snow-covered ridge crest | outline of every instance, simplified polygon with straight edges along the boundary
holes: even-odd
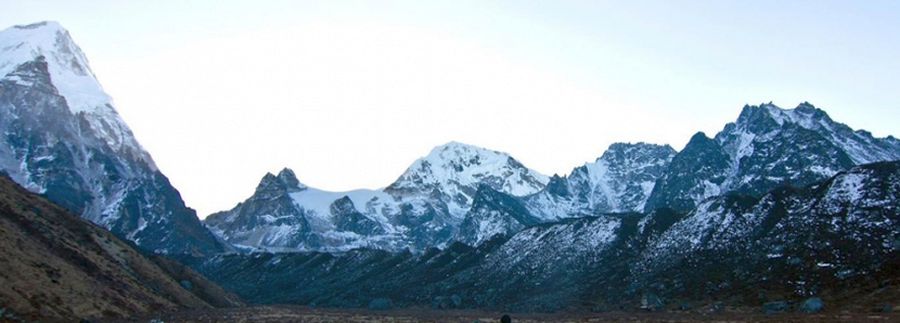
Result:
[[[19,65],[41,56],[46,58],[53,82],[60,94],[67,98],[70,110],[74,113],[85,111],[91,112],[111,102],[111,98],[105,93],[88,65],[88,60],[82,51],[73,41],[68,31],[57,22],[47,21],[26,25],[19,25],[8,28],[0,32],[0,75],[5,75],[12,71]]]
[[[431,186],[449,187],[456,186],[469,186],[473,187],[479,183],[484,183],[499,191],[517,196],[522,196],[536,192],[543,188],[549,181],[548,177],[526,167],[506,153],[452,141],[446,144],[435,147],[428,155],[417,160],[393,183],[385,190],[395,192]]]
[[[266,173],[252,197],[230,210],[210,215],[204,222],[225,240],[250,250],[346,250],[363,246],[396,250],[403,248],[419,250],[429,247],[445,245],[451,241],[472,209],[479,192],[495,191],[499,194],[514,194],[525,195],[542,190],[549,179],[545,176],[527,168],[506,153],[454,142],[433,148],[429,154],[415,161],[396,182],[383,189],[333,192],[318,189],[301,184],[292,170],[286,168],[277,174]]]
[[[893,137],[877,138],[865,130],[855,130],[844,124],[835,121],[823,110],[817,108],[809,102],[800,103],[795,109],[783,109],[770,102],[755,106],[745,105],[736,123],[729,123],[723,131],[716,138],[719,142],[727,145],[725,138],[729,135],[740,138],[737,143],[732,143],[730,149],[725,149],[737,160],[752,153],[752,149],[748,150],[749,143],[755,140],[766,140],[780,128],[792,125],[816,132],[846,152],[856,165],[882,161],[895,160],[900,159],[900,141]],[[759,124],[774,123],[776,127],[764,127]],[[827,175],[834,175],[833,171]]]
[[[656,180],[677,152],[670,145],[659,145],[639,142],[634,144],[630,143],[613,143],[594,163],[587,163],[581,168],[576,168],[569,177],[574,179],[579,177],[586,177],[592,192],[590,195],[592,208],[596,208],[598,204],[606,203],[608,211],[617,212],[638,211],[643,210],[644,203],[651,192]],[[637,194],[641,196],[634,198],[626,198],[630,194]],[[631,201],[626,205],[619,205],[624,201]],[[627,185],[637,185],[638,190]],[[596,201],[597,197],[605,201]]]
[[[758,196],[777,186],[784,184],[803,186],[826,179],[853,166],[882,161],[900,160],[900,141],[892,137],[876,138],[865,130],[855,130],[844,124],[832,120],[826,112],[805,101],[793,109],[783,109],[771,103],[765,103],[757,106],[745,105],[736,121],[729,123],[716,135],[714,140],[704,140],[705,136],[695,137],[675,158],[661,181],[656,184],[645,211],[667,206],[687,213],[707,197],[733,191],[754,196]]]
[[[187,207],[178,192],[154,164],[148,153],[140,147],[128,127],[114,110],[110,100],[92,73],[85,56],[71,38],[68,32],[55,22],[44,22],[28,25],[11,27],[0,32],[0,128],[5,140],[0,140],[0,168],[26,189],[40,193],[58,205],[123,237],[150,251],[168,253],[208,254],[227,250],[201,223],[193,210]]]
[[[145,162],[154,169],[157,169],[149,154],[143,151],[128,127],[115,110],[112,99],[104,90],[90,68],[87,57],[73,40],[68,31],[55,21],[45,21],[27,25],[18,25],[0,31],[0,77],[6,77],[20,65],[44,57],[52,84],[65,99],[70,112],[74,115],[82,115],[112,150],[127,153]]]

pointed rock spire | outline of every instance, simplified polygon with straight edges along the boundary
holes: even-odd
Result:
[[[306,189],[307,187],[299,182],[292,170],[288,168],[284,168],[276,175],[269,172],[264,175],[257,187],[255,195],[262,196],[279,195],[286,192],[299,191]]]

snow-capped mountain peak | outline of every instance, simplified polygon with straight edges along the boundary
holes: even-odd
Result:
[[[139,145],[129,128],[113,108],[110,97],[105,93],[89,67],[87,59],[66,30],[56,22],[41,22],[34,24],[10,27],[0,32],[0,130],[4,135],[0,143],[0,168],[19,184],[32,191],[40,193],[61,206],[151,251],[181,253],[210,253],[224,250],[222,244],[199,222],[194,211],[186,207],[180,195],[154,164],[149,154]]]
[[[65,99],[69,110],[74,115],[83,115],[91,127],[108,146],[117,152],[129,154],[156,169],[151,157],[141,148],[128,127],[115,110],[111,98],[103,89],[91,70],[86,57],[80,48],[73,40],[68,31],[55,21],[45,21],[27,25],[18,25],[0,31],[0,77],[6,76],[22,64],[41,58],[45,59],[52,84]]]
[[[643,209],[644,202],[651,192],[656,180],[668,165],[676,152],[670,145],[657,145],[640,142],[635,144],[627,143],[614,143],[593,163],[584,164],[583,170],[575,169],[569,178],[577,178],[579,170],[585,172],[593,190],[602,192],[605,201],[595,201],[591,204],[606,203],[610,211],[638,211]],[[629,195],[637,195],[634,199],[625,198]]]
[[[767,140],[778,132],[784,127],[795,126],[815,132],[845,151],[855,164],[861,164],[887,160],[894,160],[899,158],[900,141],[892,137],[882,138],[875,138],[869,132],[861,130],[854,130],[844,124],[833,121],[825,111],[817,108],[809,102],[803,102],[793,109],[783,109],[771,103],[754,106],[745,106],[736,122],[728,124],[725,128],[716,138],[719,142],[729,146],[726,150],[738,161],[747,154],[752,153],[745,150],[753,140]]]
[[[834,123],[825,111],[817,108],[808,102],[803,102],[793,109],[785,109],[777,106],[770,102],[761,104],[757,106],[745,105],[740,115],[735,123],[740,128],[745,128],[753,126],[759,126],[760,123],[773,123],[777,126],[782,126],[788,123],[795,124],[807,129],[816,129],[828,123]]]
[[[804,102],[793,109],[783,109],[770,103],[765,105],[764,106],[773,118],[782,126],[785,122],[789,122],[801,125],[803,128],[812,129],[817,127],[816,123],[821,121],[828,123],[833,122],[825,111],[818,109],[808,102]]]
[[[596,171],[603,164],[615,164],[617,168],[624,169],[631,169],[647,167],[664,164],[666,158],[656,158],[661,156],[664,157],[674,155],[675,151],[670,145],[660,145],[641,142],[636,143],[612,143],[605,152],[592,163],[586,163],[584,166],[590,170]]]
[[[484,183],[499,191],[518,196],[534,193],[543,188],[550,179],[546,176],[527,168],[508,154],[458,142],[451,142],[436,147],[426,156],[417,160],[392,184],[385,190],[391,192],[417,191],[430,190],[436,187],[468,187],[472,190],[466,195],[472,195],[477,184]]]
[[[15,69],[18,65],[35,59],[40,56],[45,56],[48,64],[48,69],[60,94],[66,97],[70,108],[73,113],[84,111],[93,111],[111,102],[111,98],[103,91],[90,68],[87,59],[81,50],[73,41],[68,31],[55,21],[46,21],[27,25],[19,25],[8,28],[0,33],[0,75],[5,75]]]
[[[281,190],[287,192],[303,190],[309,188],[297,180],[295,173],[290,168],[284,168],[276,175],[268,172],[261,180],[256,189],[257,193],[274,190]]]
[[[672,165],[649,198],[647,212],[663,206],[682,211],[690,210],[706,198],[732,191],[750,195],[760,195],[775,187],[788,183],[792,185],[801,186],[823,180],[853,166],[880,161],[900,160],[900,142],[892,137],[876,138],[866,131],[855,131],[846,125],[832,120],[825,112],[805,101],[793,109],[783,109],[771,103],[754,106],[746,105],[735,122],[729,123],[711,140],[698,134],[673,161]]]
[[[253,249],[280,250],[345,250],[361,246],[369,246],[393,249],[406,248],[418,249],[443,245],[451,241],[479,196],[494,192],[495,198],[509,204],[515,197],[504,198],[500,195],[513,194],[524,195],[542,190],[548,181],[547,177],[527,168],[507,154],[456,142],[451,142],[435,148],[427,155],[415,161],[398,180],[383,190],[357,190],[345,192],[331,192],[308,187],[300,183],[289,168],[276,175],[269,173],[262,180],[253,196],[231,210],[211,215],[204,221],[226,241]],[[487,202],[487,206],[500,205]]]

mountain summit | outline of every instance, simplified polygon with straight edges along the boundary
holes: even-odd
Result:
[[[540,191],[548,181],[547,177],[526,167],[508,154],[457,142],[452,142],[434,148],[429,154],[417,160],[393,183],[382,190],[358,190],[346,192],[330,192],[308,187],[298,181],[290,169],[284,169],[277,175],[265,174],[254,195],[231,210],[210,215],[204,222],[225,240],[243,249],[288,250],[344,250],[360,247],[375,247],[395,250],[405,248],[416,250],[445,245],[453,240],[481,190],[496,191],[500,194],[525,195]]]
[[[834,121],[823,111],[804,101],[796,109],[782,109],[770,103],[744,107],[736,121],[728,124],[713,139],[701,134],[696,135],[679,154],[674,157],[672,164],[656,184],[645,208],[648,212],[661,207],[668,207],[680,211],[688,211],[707,198],[729,192],[735,192],[758,196],[777,186],[786,184],[802,186],[823,180],[856,165],[881,161],[900,160],[900,141],[892,137],[876,138],[866,131],[860,130],[855,131],[845,125]]]
[[[67,109],[74,115],[82,115],[96,134],[118,153],[128,154],[143,161],[155,169],[156,167],[149,154],[144,151],[134,137],[131,131],[112,106],[112,98],[105,92],[89,66],[87,58],[65,29],[58,22],[46,21],[27,25],[10,27],[0,32],[0,76],[5,76],[14,71],[22,64],[32,61],[39,57],[44,57],[50,78],[59,95],[65,98]]]
[[[151,251],[170,253],[211,253],[223,251],[223,247],[199,221],[194,211],[186,207],[180,195],[158,169],[150,156],[139,144],[128,127],[115,111],[110,98],[103,90],[91,71],[85,56],[64,28],[54,22],[43,22],[29,25],[12,27],[0,32],[0,130],[5,135],[0,142],[0,168],[19,184],[31,191],[43,194],[50,200],[91,221]]]
[[[900,143],[893,137],[877,138],[834,121],[823,111],[805,102],[794,109],[782,109],[770,103],[757,106],[745,106],[737,119],[712,138],[701,132],[694,135],[682,151],[677,152],[670,146],[645,143],[614,143],[596,161],[574,168],[569,175],[548,177],[529,169],[508,154],[456,142],[437,146],[427,155],[417,160],[393,183],[381,190],[359,190],[347,192],[327,192],[303,186],[289,170],[265,176],[253,197],[231,210],[210,216],[205,222],[224,240],[252,250],[346,250],[358,247],[423,250],[429,247],[444,247],[455,240],[478,245],[498,235],[511,236],[530,226],[572,218],[618,213],[649,213],[662,208],[681,214],[691,211],[704,200],[732,193],[759,196],[781,185],[803,186],[824,180],[862,163],[900,159]]]
[[[527,168],[508,154],[457,142],[451,142],[436,147],[426,156],[415,161],[396,181],[386,188],[385,192],[396,196],[427,195],[436,190],[440,192],[448,203],[451,213],[455,216],[461,216],[471,203],[479,184],[485,184],[495,190],[512,195],[521,196],[533,193],[542,189],[549,180],[546,176]]]

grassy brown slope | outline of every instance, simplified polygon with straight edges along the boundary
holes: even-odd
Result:
[[[57,319],[72,320],[78,318],[107,317],[125,317],[141,313],[187,309],[202,309],[217,306],[239,305],[239,301],[192,271],[165,260],[154,261],[141,253],[109,232],[71,214],[62,208],[33,193],[28,192],[5,176],[0,175],[0,307],[25,319]],[[190,286],[194,292],[187,290],[182,284]]]

